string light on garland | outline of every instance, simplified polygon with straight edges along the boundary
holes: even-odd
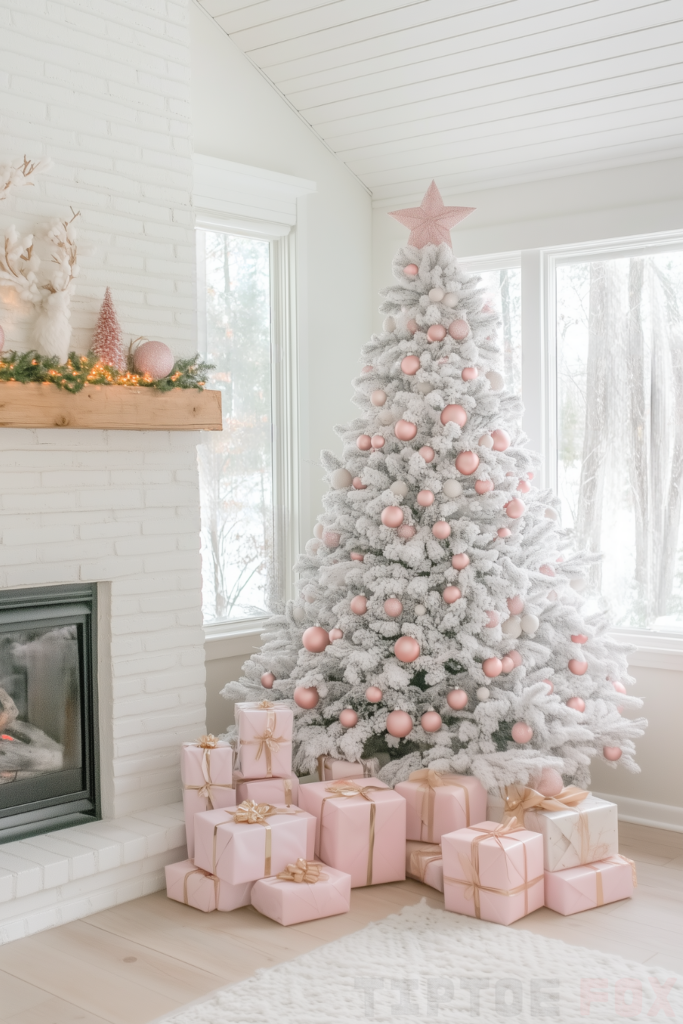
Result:
[[[72,352],[66,363],[60,365],[57,358],[42,355],[35,351],[20,353],[11,350],[6,356],[0,356],[0,382],[5,381],[24,383],[49,383],[74,394],[80,391],[87,385],[146,387],[165,392],[176,389],[203,389],[208,381],[209,372],[214,366],[201,360],[198,355],[192,358],[176,360],[171,373],[162,379],[153,380],[151,376],[127,371],[123,372],[103,363],[90,353],[84,356]]]

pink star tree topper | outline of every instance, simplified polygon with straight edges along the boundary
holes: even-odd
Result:
[[[450,229],[461,221],[477,208],[444,206],[439,190],[434,181],[432,181],[419,207],[390,212],[391,216],[410,229],[408,244],[420,248],[430,244],[440,245],[444,243],[451,247]]]

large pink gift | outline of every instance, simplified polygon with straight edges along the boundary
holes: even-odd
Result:
[[[442,845],[416,841],[406,841],[406,876],[421,882],[442,892],[444,891],[443,876]]]
[[[554,872],[545,871],[545,906],[565,916],[574,914],[613,902],[631,897],[637,883],[635,865],[633,861],[618,854],[607,859]]]
[[[404,798],[378,779],[372,779],[367,786],[363,780],[342,780],[332,783],[324,782],[304,784],[300,788],[300,806],[314,814],[318,822],[316,842],[316,857],[328,864],[351,875],[353,887],[396,881],[405,879],[405,836],[406,804]]]
[[[303,810],[246,801],[232,809],[216,810],[198,814],[195,819],[195,865],[234,885],[274,875],[299,858],[312,859],[315,831],[315,819]]]
[[[181,777],[183,785],[183,803],[185,816],[188,856],[194,857],[194,817],[196,813],[223,807],[231,807],[236,805],[236,793],[232,783],[232,770],[233,752],[232,747],[209,734],[192,743],[184,743],[181,748]]]
[[[394,789],[406,799],[407,805],[406,835],[408,840],[439,843],[443,835],[486,819],[487,793],[476,777],[440,773],[428,768],[411,773],[408,780],[396,784]]]
[[[544,905],[543,839],[540,834],[526,830],[515,822],[506,823],[483,822],[442,837],[445,906],[447,910],[499,924],[510,924]]]
[[[317,862],[301,859],[274,877],[265,878],[254,883],[251,899],[252,906],[259,912],[285,926],[345,913],[350,909],[351,876],[346,873]]]
[[[326,755],[320,755],[318,759],[318,781],[335,781],[341,779],[372,777],[376,774],[378,767],[377,759],[370,759],[359,762],[351,762],[334,758]]]
[[[232,886],[209,872],[195,866],[191,859],[165,866],[167,894],[170,898],[205,912],[218,911],[230,911],[250,904],[253,881]]]
[[[237,795],[237,804],[247,800],[254,800],[258,803],[283,804],[287,806],[298,805],[299,783],[297,776],[292,772],[286,777],[275,777],[268,779],[244,780],[240,771],[236,771],[233,776]]]
[[[292,769],[292,745],[293,711],[283,703],[273,703],[267,700],[259,702],[239,702],[235,704],[235,714],[238,731],[238,749],[239,769],[243,779],[258,779],[274,777],[289,777]]]

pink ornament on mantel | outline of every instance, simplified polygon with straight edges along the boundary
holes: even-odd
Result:
[[[399,537],[405,540],[409,540],[413,538],[417,532],[415,526],[408,524],[404,524],[399,527],[397,532]]]
[[[459,588],[455,586],[449,586],[444,589],[442,596],[445,603],[452,604],[461,598],[461,592]]]
[[[434,449],[429,446],[424,445],[418,450],[418,454],[423,458],[426,463],[430,463],[435,459],[435,454]]]
[[[475,490],[477,494],[482,495],[488,493],[494,489],[494,483],[490,480],[477,480],[475,483]]]
[[[271,672],[267,672],[262,674],[260,678],[261,685],[265,688],[269,689],[272,688],[275,681],[275,675]]]
[[[357,615],[362,615],[366,613],[367,609],[367,598],[363,595],[357,595],[350,600],[350,610]]]
[[[360,451],[369,451],[372,446],[371,439],[369,435],[363,434],[358,437],[356,442],[357,446]]]
[[[335,627],[329,631],[329,637],[332,642],[343,638],[343,631],[340,629]]]
[[[445,521],[437,521],[432,527],[432,532],[433,536],[440,540],[445,540],[451,535],[451,525]]]
[[[385,444],[385,438],[379,434],[374,434],[371,439],[371,445],[373,449],[377,450],[382,448]]]
[[[585,712],[585,702],[581,697],[575,696],[567,700],[567,706],[581,713]]]
[[[394,710],[388,715],[386,724],[387,732],[391,735],[398,738],[402,738],[408,735],[413,729],[413,723],[411,717],[407,712],[400,710]]]
[[[408,355],[402,359],[400,366],[403,373],[407,375],[415,375],[420,368],[420,361],[418,357],[414,355]]]
[[[467,692],[461,689],[456,689],[448,692],[446,699],[449,706],[454,710],[460,710],[464,709],[468,702],[468,696]]]
[[[587,662],[577,659],[571,659],[568,664],[568,668],[571,673],[575,675],[581,676],[586,673],[588,666]]]
[[[394,653],[398,660],[407,663],[413,663],[420,655],[421,651],[418,642],[412,637],[404,635],[398,638],[394,646]]]
[[[366,689],[365,693],[365,697],[368,702],[373,703],[377,703],[381,702],[383,696],[383,692],[379,687],[375,686],[371,686]]]
[[[461,341],[465,339],[469,333],[469,326],[465,320],[457,319],[452,321],[448,329],[448,333],[455,341]]]
[[[394,427],[395,436],[400,440],[406,442],[414,439],[417,433],[417,426],[413,423],[403,419],[397,421]]]
[[[455,463],[456,469],[463,475],[469,476],[475,472],[479,465],[479,457],[473,451],[461,451],[456,458]]]
[[[438,712],[433,710],[426,712],[421,716],[420,723],[424,731],[430,733],[438,732],[442,727],[442,719]]]
[[[525,744],[531,740],[533,736],[533,730],[529,725],[523,722],[516,722],[513,726],[511,732],[512,738],[516,743]]]
[[[353,728],[358,722],[358,715],[355,710],[347,708],[342,710],[339,716],[339,721],[343,728]]]
[[[508,517],[512,519],[520,519],[526,510],[525,504],[519,498],[514,498],[504,506]]]
[[[402,602],[396,598],[390,598],[384,601],[383,608],[386,614],[390,617],[395,618],[401,615],[403,608]]]
[[[406,324],[406,329],[412,334],[418,333],[419,327],[415,320],[411,318]]]
[[[472,381],[478,377],[478,369],[475,367],[466,367],[462,370],[461,377],[463,381]]]
[[[133,362],[134,370],[139,374],[148,376],[155,381],[160,380],[168,376],[172,371],[175,361],[172,351],[166,344],[156,341],[146,341],[133,351]]]
[[[367,485],[364,485],[360,477],[354,477],[352,482],[354,489],[358,490],[367,489]]]
[[[470,562],[469,556],[465,552],[459,553],[453,555],[451,561],[452,566],[457,570],[463,570]]]
[[[404,272],[407,276],[414,277],[418,274],[419,270],[418,266],[414,264],[409,264],[404,268]]]
[[[303,709],[310,710],[316,707],[319,701],[319,693],[315,687],[307,687],[299,686],[294,689],[293,698],[296,704]]]
[[[496,657],[490,657],[492,658],[485,659],[482,664],[482,670],[487,677],[488,678],[495,678],[502,673],[502,663],[500,659]]]
[[[428,328],[427,337],[429,342],[440,342],[446,337],[446,329],[441,325],[433,325]]]
[[[453,422],[462,428],[467,423],[467,414],[464,408],[458,404],[449,404],[441,411],[440,420],[443,425]]]
[[[403,523],[404,515],[402,509],[396,506],[387,506],[382,512],[380,517],[382,524],[390,528],[398,528]]]
[[[329,645],[330,641],[329,635],[327,631],[321,627],[317,626],[313,626],[305,630],[302,637],[302,643],[306,650],[313,653],[320,653]]]
[[[497,536],[502,539],[506,539],[511,536],[511,532],[508,528],[504,527],[497,530]]]
[[[603,749],[603,754],[606,759],[613,762],[617,761],[621,758],[622,754],[621,748],[614,746],[605,746]]]
[[[434,493],[428,489],[421,489],[417,495],[416,500],[419,505],[423,507],[430,507],[433,503],[435,499]]]

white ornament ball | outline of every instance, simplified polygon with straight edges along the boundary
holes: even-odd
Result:
[[[480,437],[478,443],[479,445],[488,449],[492,449],[494,442],[493,438],[490,434],[486,433]]]
[[[133,353],[133,361],[134,369],[138,374],[147,375],[156,381],[167,377],[172,371],[175,361],[173,354],[168,345],[157,341],[147,341],[140,345]]]
[[[392,483],[390,489],[394,494],[401,497],[405,497],[409,491],[409,487],[404,481],[398,480]]]
[[[454,479],[449,479],[444,482],[442,490],[445,496],[452,499],[458,497],[462,494],[462,486],[460,482]]]
[[[487,701],[490,697],[490,691],[488,687],[483,686],[478,688],[475,695],[478,700],[482,702]]]
[[[383,322],[383,328],[387,333],[391,333],[395,331],[396,327],[396,323],[394,317],[388,315]]]
[[[492,390],[499,391],[503,389],[504,385],[504,378],[498,371],[492,370],[484,374],[489,381]]]
[[[379,422],[383,425],[387,425],[391,424],[394,420],[394,415],[390,409],[384,408],[379,412],[378,417]]]
[[[449,308],[454,308],[457,306],[459,299],[458,293],[452,292],[447,292],[444,296],[442,302]]]
[[[295,605],[292,610],[292,614],[295,621],[299,624],[303,623],[305,621],[306,615],[304,608],[299,605]]]
[[[370,396],[370,400],[372,405],[376,407],[380,407],[384,405],[387,399],[386,391],[379,389],[372,391]]]
[[[424,396],[431,393],[434,389],[433,385],[428,382],[423,382],[421,381],[416,384],[415,390],[419,393]]]
[[[341,467],[333,471],[331,478],[331,484],[334,489],[343,489],[352,485],[353,478],[351,473],[345,468]]]
[[[428,295],[430,302],[435,303],[439,303],[444,299],[445,293],[443,289],[439,287],[435,287],[429,291]]]
[[[552,507],[548,507],[545,509],[544,516],[547,518],[554,521],[558,521],[558,515],[556,511]]]
[[[587,588],[588,582],[587,577],[576,577],[570,581],[571,587],[578,592],[581,592]]]
[[[508,637],[512,639],[516,639],[521,635],[522,629],[522,619],[518,616],[511,616],[501,625],[502,632]]]
[[[538,617],[532,614],[525,614],[521,620],[521,628],[525,633],[534,634],[537,630],[540,624],[540,621]]]
[[[426,614],[426,607],[420,604],[416,604],[414,608],[414,613],[416,617],[420,617]]]

